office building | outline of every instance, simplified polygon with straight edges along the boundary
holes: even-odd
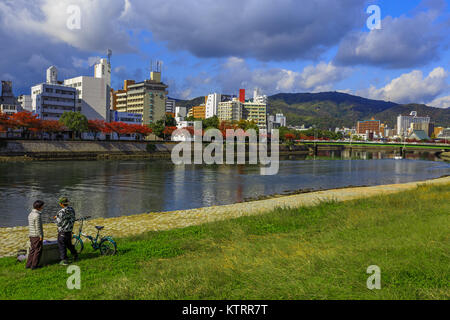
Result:
[[[95,65],[94,72],[94,77],[82,76],[65,80],[63,85],[70,87],[75,88],[78,96],[77,107],[89,120],[102,120],[108,122],[110,121],[111,99],[111,66],[107,59],[102,59]]]
[[[412,111],[409,116],[398,115],[397,120],[397,135],[405,137],[408,136],[408,131],[410,131],[411,125],[413,123],[430,123],[431,118],[427,116],[425,117],[418,117],[416,111]]]
[[[206,107],[205,116],[206,118],[210,118],[217,115],[218,106],[221,101],[222,97],[221,94],[215,93],[208,95],[207,99],[206,100]]]
[[[190,109],[188,113],[188,117],[193,117],[196,119],[205,119],[206,110],[206,106],[205,105],[201,105],[199,106],[195,106]]]
[[[358,121],[357,126],[357,134],[362,134],[373,133],[379,136],[381,132],[381,121],[373,119],[370,120]]]
[[[80,111],[78,107],[77,91],[76,88],[66,86],[57,80],[57,68],[53,66],[47,69],[47,76],[46,83],[42,83],[34,86],[31,89],[32,112],[37,115],[39,119],[46,120],[58,120],[64,112],[73,112]]]
[[[21,105],[22,109],[27,111],[32,112],[32,99],[31,95],[20,95],[17,99],[18,103]]]
[[[135,80],[124,80],[124,82],[123,89],[115,90],[117,91],[112,90],[112,110],[116,110],[120,112],[126,112],[127,108],[127,97],[128,87],[133,84],[135,84]]]
[[[166,99],[166,106],[165,111],[166,113],[175,114],[176,102],[175,100],[171,99]]]
[[[243,115],[243,105],[237,98],[233,98],[233,100],[219,103],[218,106],[217,117],[218,115],[219,120],[224,121],[238,121],[242,119]]]
[[[125,91],[119,94],[116,99],[117,103],[116,106],[116,110],[120,112],[135,113],[143,115],[143,124],[148,125],[157,121],[164,119],[166,111],[166,98],[168,86],[161,82],[161,71],[152,71],[150,74],[150,79],[139,83],[127,83]],[[126,96],[126,105],[125,102],[125,94]]]
[[[245,102],[243,105],[243,118],[249,121],[251,121],[255,122],[260,129],[266,129],[267,127],[267,105],[264,103],[251,102],[249,101],[250,102]]]

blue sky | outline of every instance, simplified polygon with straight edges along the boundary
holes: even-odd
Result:
[[[61,79],[81,75],[92,75],[94,62],[104,56],[108,48],[112,48],[113,88],[120,89],[124,79],[142,80],[148,78],[151,60],[163,60],[163,80],[169,84],[170,97],[186,99],[208,94],[212,92],[235,93],[242,87],[250,91],[259,86],[268,95],[280,92],[302,92],[341,91],[376,99],[390,100],[401,103],[418,102],[437,107],[450,107],[450,8],[449,0],[369,0],[311,0],[307,1],[289,0],[149,0],[36,0],[31,3],[25,0],[1,0],[0,5],[0,40],[6,50],[0,51],[0,79],[12,80],[16,94],[28,94],[31,86],[44,80],[46,68],[52,64],[58,67]],[[369,5],[378,5],[381,11],[381,30],[369,30],[365,24],[370,15],[365,12]],[[80,12],[80,28],[68,29],[67,22],[72,16],[67,7],[76,5]]]

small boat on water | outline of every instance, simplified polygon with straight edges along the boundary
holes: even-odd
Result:
[[[394,159],[397,160],[401,160],[404,158],[401,156],[395,156]]]

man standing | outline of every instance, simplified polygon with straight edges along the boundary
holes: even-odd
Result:
[[[73,208],[69,204],[69,200],[65,197],[59,198],[59,204],[62,208],[55,217],[58,229],[58,244],[60,253],[61,265],[68,265],[67,258],[67,248],[73,256],[75,262],[78,260],[78,255],[74,246],[72,243],[72,233],[75,220],[75,212]]]
[[[29,227],[30,248],[27,260],[26,268],[34,270],[40,267],[38,267],[42,252],[44,235],[43,231],[43,227],[41,213],[44,206],[44,202],[40,200],[36,200],[33,205],[33,209],[28,217]]]

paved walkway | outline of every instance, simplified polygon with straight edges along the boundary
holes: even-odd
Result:
[[[274,198],[250,202],[219,206],[159,213],[152,213],[104,219],[89,220],[84,231],[90,234],[95,234],[94,225],[104,225],[106,230],[102,233],[118,237],[122,237],[139,234],[150,231],[165,230],[190,226],[244,216],[255,215],[270,211],[278,207],[289,207],[310,206],[324,200],[331,200],[344,201],[369,197],[384,194],[389,194],[414,189],[420,184],[450,184],[450,176],[439,179],[401,184],[329,190]],[[17,250],[27,247],[28,227],[15,227],[13,228],[0,228],[0,257],[14,255]],[[56,228],[54,224],[44,225],[45,239],[56,239]]]

